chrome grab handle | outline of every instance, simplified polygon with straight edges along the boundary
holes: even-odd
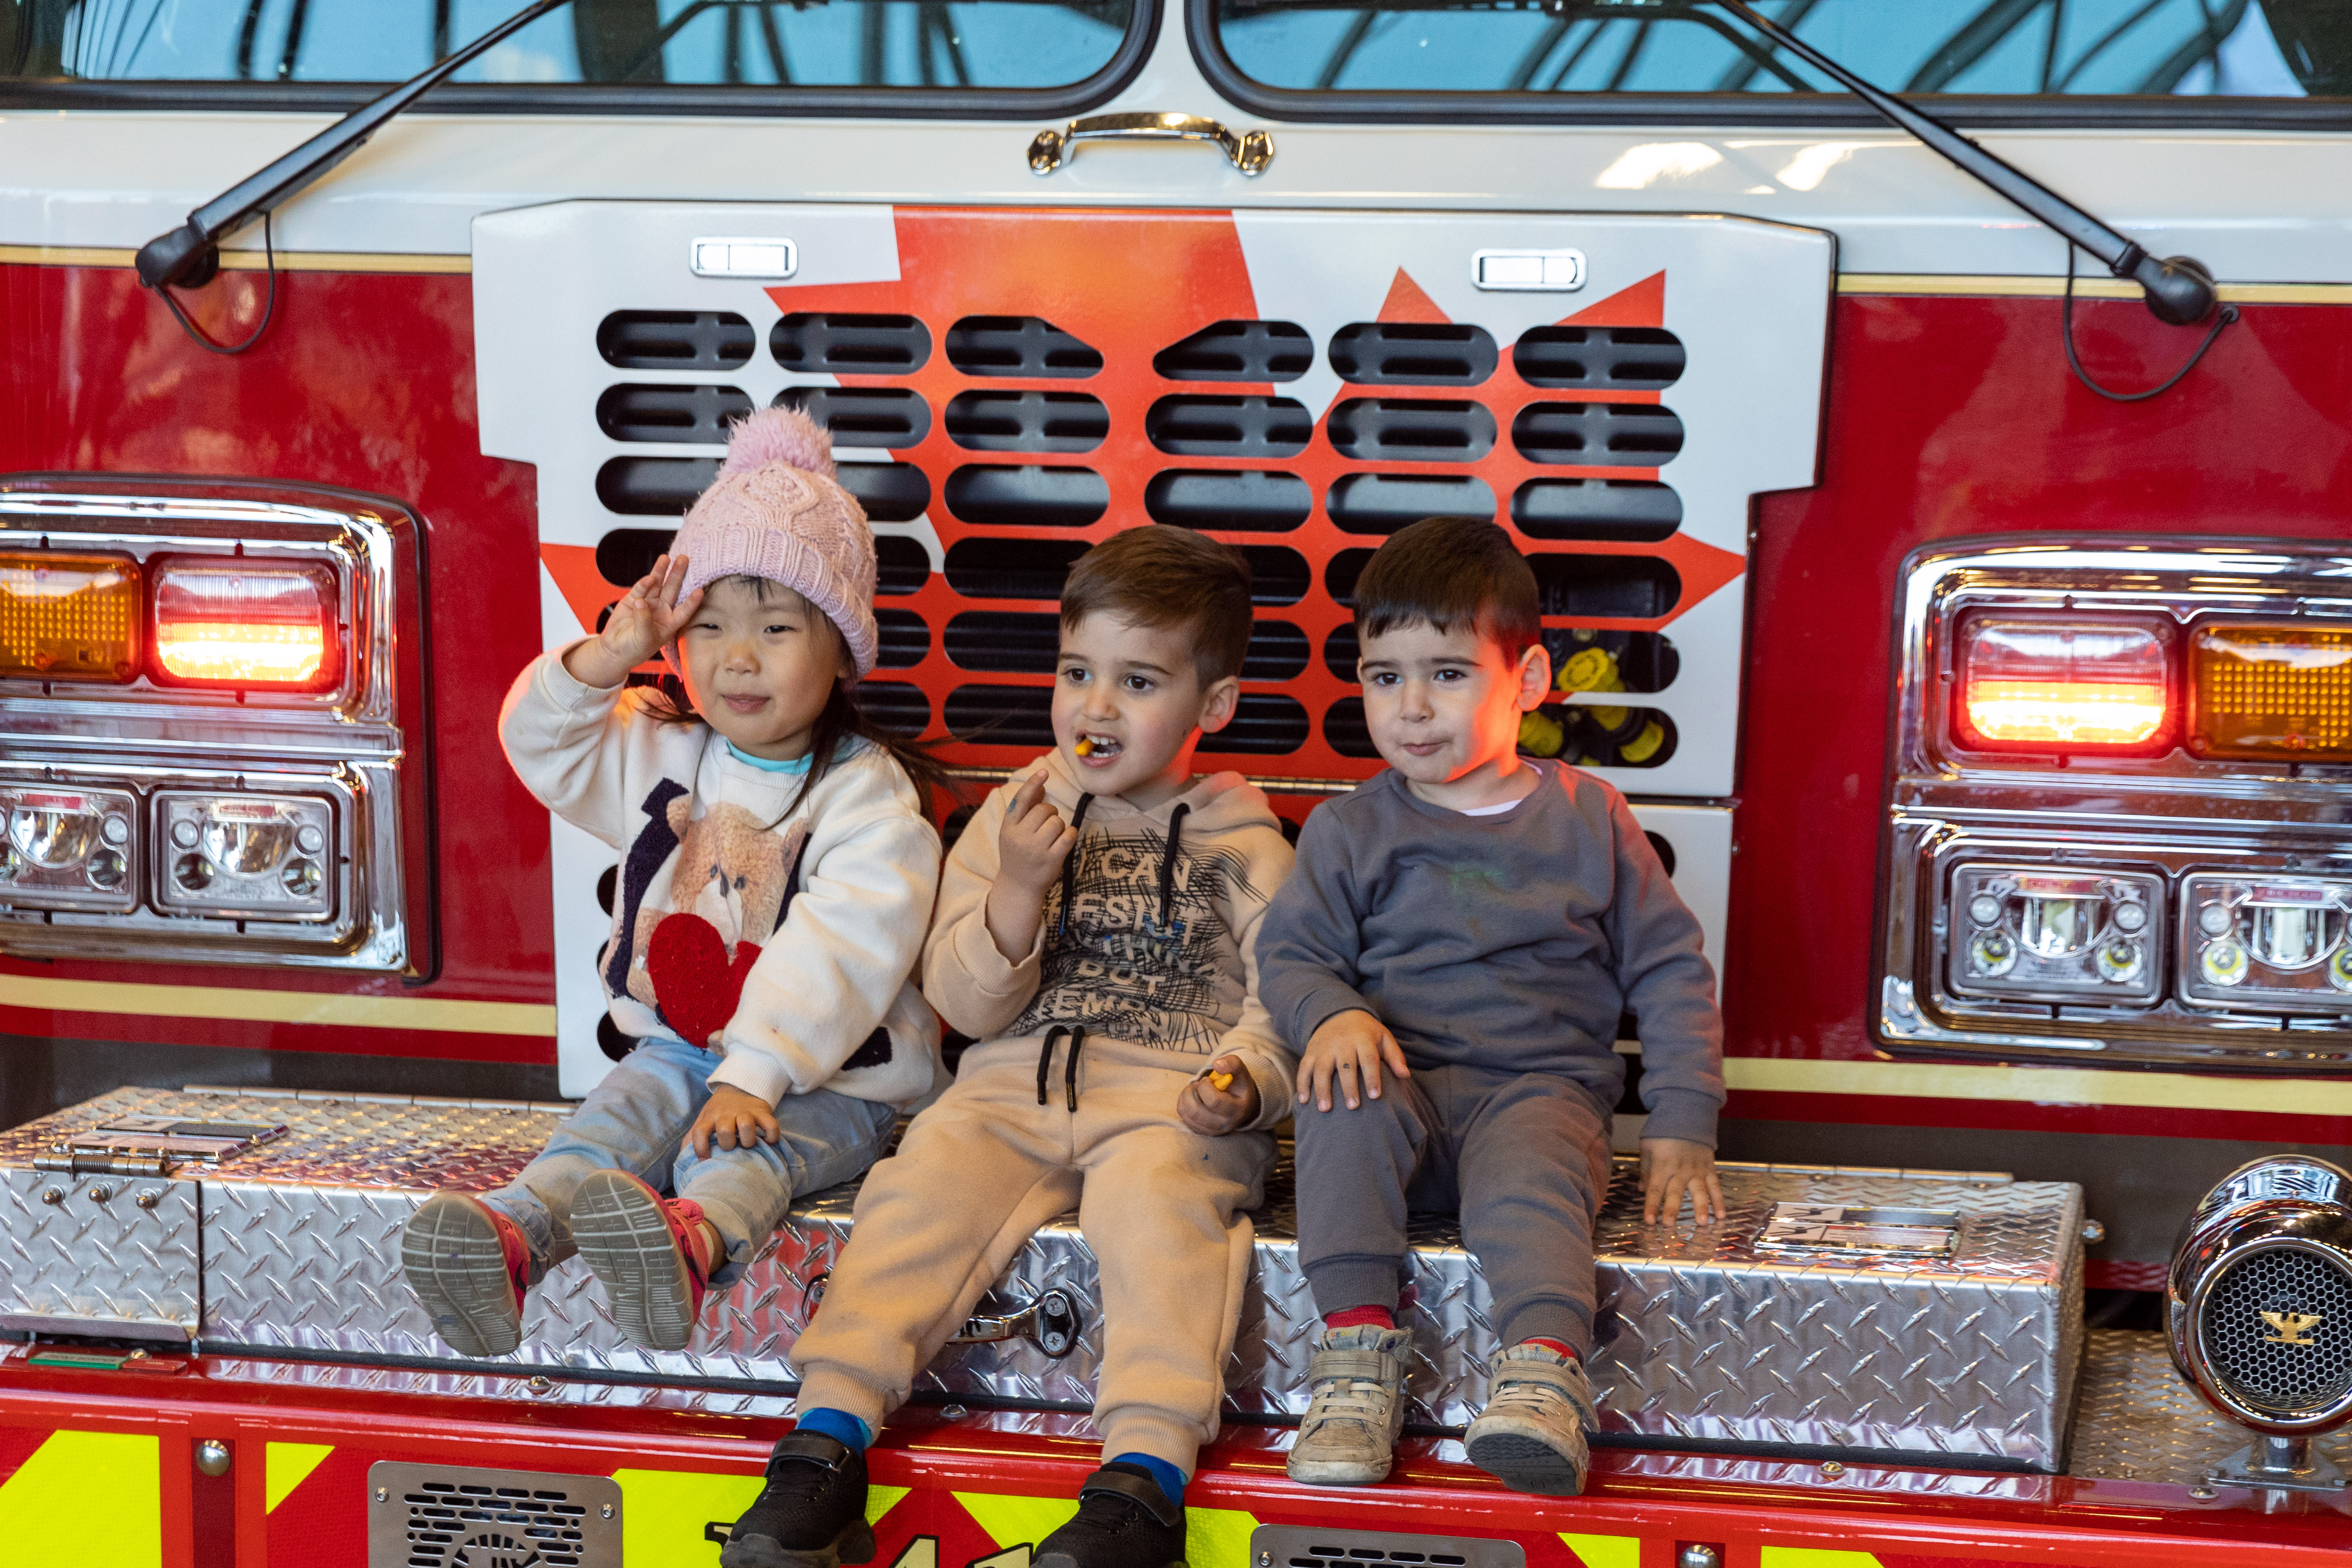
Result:
[[[971,1316],[961,1331],[945,1342],[950,1345],[992,1343],[1025,1337],[1049,1358],[1060,1359],[1071,1354],[1078,1345],[1084,1321],[1076,1300],[1067,1290],[1055,1286],[1036,1295],[1008,1314]],[[804,1318],[813,1317],[824,1298],[830,1270],[817,1274],[803,1289],[802,1308]]]
[[[1073,120],[1063,130],[1041,130],[1030,145],[1027,162],[1038,175],[1051,174],[1074,158],[1080,141],[1181,141],[1213,142],[1223,149],[1233,167],[1251,178],[1265,172],[1275,152],[1270,133],[1260,130],[1237,134],[1216,120],[1180,112],[1102,114]]]

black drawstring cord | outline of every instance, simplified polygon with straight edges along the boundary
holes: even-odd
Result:
[[[1087,1036],[1085,1026],[1073,1026],[1069,1033],[1069,1044],[1066,1072],[1066,1093],[1068,1111],[1075,1113],[1078,1107],[1077,1078],[1080,1051]]]
[[[1162,935],[1172,931],[1171,922],[1174,871],[1179,851],[1182,821],[1190,810],[1189,804],[1179,803],[1171,812],[1160,873],[1160,909],[1159,925]]]
[[[1055,932],[1057,940],[1066,935],[1075,892],[1075,883],[1083,841],[1075,841],[1066,860],[1061,879],[1061,904]],[[1070,824],[1075,838],[1081,841],[1083,826],[1094,796],[1082,792],[1074,810]]]
[[[1047,1104],[1047,1088],[1054,1047],[1066,1031],[1066,1026],[1056,1025],[1048,1030],[1045,1037],[1037,1067],[1036,1081],[1037,1104],[1042,1107]],[[1075,1049],[1072,1056],[1075,1061]]]

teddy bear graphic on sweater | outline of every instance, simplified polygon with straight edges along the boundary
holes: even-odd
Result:
[[[675,844],[666,907],[640,905],[635,912],[627,993],[654,1009],[683,1040],[703,1045],[733,1017],[745,977],[789,909],[795,864],[807,828],[802,821],[780,834],[748,810],[724,800],[698,818],[690,817],[690,801],[682,793],[664,800],[641,838],[669,838]]]

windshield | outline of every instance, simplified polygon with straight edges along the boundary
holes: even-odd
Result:
[[[1081,83],[1109,67],[1135,19],[1135,0],[578,0],[506,41],[454,77],[465,83],[1009,89],[1052,89]],[[521,0],[8,0],[0,5],[0,77],[41,80],[139,82],[392,83],[406,79],[523,7]]]
[[[2155,97],[2291,99],[2352,95],[2352,0],[1757,0],[1757,9],[1864,78],[1900,93],[2026,97]],[[1841,90],[1713,5],[1660,0],[1207,0],[1217,44],[1241,75],[1264,87],[1325,93],[1833,95]]]

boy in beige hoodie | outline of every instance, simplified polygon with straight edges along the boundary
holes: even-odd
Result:
[[[1076,563],[1066,586],[1052,713],[1055,747],[1018,772],[979,808],[949,857],[922,968],[924,994],[951,1027],[974,1037],[953,1084],[867,1178],[823,1307],[793,1352],[803,1377],[798,1427],[777,1443],[761,1495],[731,1532],[725,1568],[818,1568],[871,1559],[863,1448],[1037,1226],[1075,1207],[1099,1268],[1106,1330],[1096,1413],[1108,1461],[1083,1486],[1077,1516],[1037,1546],[1035,1568],[1164,1568],[1184,1558],[1182,1491],[1201,1443],[1213,1436],[1254,1237],[1244,1210],[1260,1201],[1276,1126],[1288,1112],[1293,1062],[1257,999],[1254,943],[1262,912],[1290,868],[1292,853],[1263,794],[1234,773],[1193,774],[1194,747],[1232,718],[1251,626],[1248,570],[1234,552],[1186,529],[1153,525],[1119,533]]]

